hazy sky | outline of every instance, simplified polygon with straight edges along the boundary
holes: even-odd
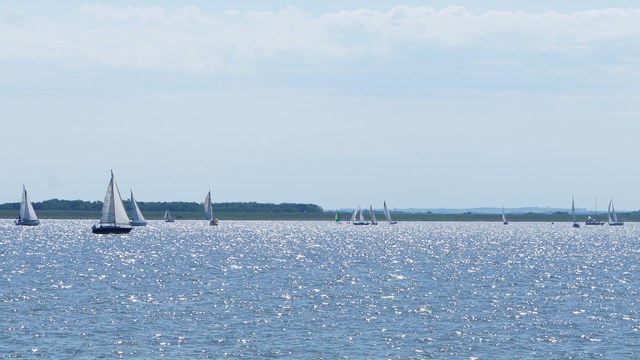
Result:
[[[0,4],[0,140],[5,150],[0,181],[0,202],[18,202],[22,184],[26,184],[33,202],[52,198],[102,200],[112,168],[124,197],[132,187],[139,201],[202,201],[210,186],[215,202],[236,201],[281,202],[312,202],[329,209],[388,202],[394,208],[419,207],[541,206],[568,207],[574,192],[577,206],[591,208],[596,196],[602,211],[612,196],[618,209],[640,209],[640,5],[635,1],[314,1],[293,3],[284,1],[109,1],[109,5],[79,1],[34,2],[6,1]]]

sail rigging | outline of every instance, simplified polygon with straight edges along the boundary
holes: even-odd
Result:
[[[125,225],[129,225],[129,219],[126,213],[117,184],[114,177],[113,172],[111,172],[111,178],[106,192],[102,210],[102,215],[100,220],[100,224]]]
[[[624,225],[624,222],[618,219],[613,202],[613,199],[611,199],[609,204],[608,211],[608,224],[611,225],[617,225],[619,226]]]
[[[127,233],[131,231],[131,227],[129,225],[130,221],[127,214],[112,170],[111,172],[111,176],[104,199],[99,226],[94,225],[91,232],[96,233],[105,234],[112,233]]]
[[[572,193],[572,210],[573,226],[574,228],[578,228],[581,226],[576,222],[575,209],[574,197]]]
[[[132,190],[130,190],[130,196],[131,201],[130,208],[131,217],[132,217],[130,224],[136,226],[145,226],[147,223],[134,197]]]
[[[390,213],[387,206],[386,201],[384,201],[383,205],[383,209],[384,215],[386,219],[389,224],[396,224],[397,222],[392,220]]]
[[[19,218],[16,221],[16,225],[30,225],[32,226],[39,225],[39,220],[37,216],[30,200],[28,194],[24,185],[23,184],[23,189],[21,202],[19,214]]]
[[[206,196],[204,201],[204,205],[205,217],[208,220],[213,220],[213,209],[211,199],[211,192],[209,191]]]
[[[372,225],[376,225],[378,224],[377,221],[374,211],[371,204],[369,210],[371,222],[369,223]]]
[[[218,225],[218,221],[213,215],[213,206],[211,198],[211,193],[210,189],[205,198],[204,205],[205,216],[212,226],[216,226]]]
[[[167,209],[165,212],[164,217],[164,221],[167,222],[174,222],[174,220],[172,216],[171,215],[170,211]]]
[[[504,225],[508,225],[508,223],[505,212],[504,206],[503,205],[502,212],[502,220]]]

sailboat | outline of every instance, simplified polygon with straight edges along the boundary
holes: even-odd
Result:
[[[171,215],[169,210],[167,209],[165,212],[164,217],[164,221],[167,222],[173,222],[175,221]]]
[[[357,210],[353,213],[352,218],[352,224],[355,225],[369,225],[369,222],[364,220],[364,216],[360,206],[359,206]],[[357,216],[357,221],[356,219]]]
[[[580,226],[576,221],[575,211],[574,198],[572,194],[572,209],[573,225],[571,225],[575,228],[579,228]]]
[[[146,220],[141,212],[137,203],[134,197],[132,190],[130,190],[131,194],[130,213],[132,218],[130,222],[131,227],[132,226],[146,226],[147,224]]]
[[[370,213],[371,222],[370,220],[370,225],[378,225],[378,223],[374,212],[371,204],[370,203],[369,215]]]
[[[509,223],[506,218],[506,216],[504,207],[503,205],[502,213],[502,217],[503,225],[508,225]]]
[[[606,223],[602,220],[598,220],[596,219],[597,213],[597,201],[598,200],[594,199],[594,213],[593,218],[589,216],[585,223],[585,225],[603,225]]]
[[[213,208],[211,200],[211,196],[210,189],[206,196],[204,202],[204,206],[205,216],[211,226],[217,226],[218,224],[218,220],[213,217]]]
[[[92,233],[101,234],[108,234],[117,233],[115,234],[129,233],[133,229],[129,225],[129,220],[124,206],[112,170],[111,172],[111,178],[105,195],[100,222],[99,225],[94,225],[92,228]]]
[[[19,215],[18,219],[16,219],[15,224],[25,226],[36,226],[40,224],[40,222],[34,210],[30,200],[27,193],[25,186],[23,185],[22,197]]]
[[[611,226],[620,226],[624,225],[624,222],[619,220],[617,217],[613,203],[613,202],[612,198],[611,200],[608,207],[608,224]]]
[[[384,215],[387,221],[390,225],[397,224],[397,222],[392,220],[391,216],[390,215],[389,211],[387,207],[386,201],[384,201],[383,212],[384,210]]]
[[[337,211],[335,214],[335,222],[339,224],[340,222],[339,214]]]

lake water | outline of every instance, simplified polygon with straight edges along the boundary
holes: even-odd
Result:
[[[17,227],[8,219],[0,221],[0,358],[189,358],[390,359],[451,358],[465,359],[564,358],[640,358],[640,302],[638,268],[640,261],[640,224],[630,223],[622,227],[595,226],[572,229],[569,223],[521,223],[407,222],[396,225],[358,226],[320,222],[222,221],[219,227],[211,227],[204,221],[153,222],[145,228],[136,228],[128,235],[91,235],[91,221],[44,220],[41,226],[31,228]]]

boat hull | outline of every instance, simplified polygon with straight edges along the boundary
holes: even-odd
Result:
[[[212,219],[214,220],[210,220],[210,226],[218,226],[218,220],[216,219]]]
[[[125,234],[129,233],[132,229],[131,227],[119,226],[114,226],[110,225],[104,226],[95,226],[95,224],[92,228],[92,233],[97,234]]]
[[[147,222],[135,222],[131,221],[130,224],[130,226],[146,226],[147,224]]]
[[[609,223],[609,226],[623,226],[624,224],[624,222],[622,221],[616,221],[618,222],[613,222]]]
[[[15,221],[15,224],[21,226],[36,226],[40,224],[40,222],[41,221],[37,220],[19,219]]]
[[[604,225],[605,223],[604,221],[592,220],[587,220],[585,223],[585,225]]]
[[[366,221],[356,221],[351,223],[354,225],[370,225],[370,223]]]
[[[397,221],[389,221],[388,224],[391,225],[397,224]]]

